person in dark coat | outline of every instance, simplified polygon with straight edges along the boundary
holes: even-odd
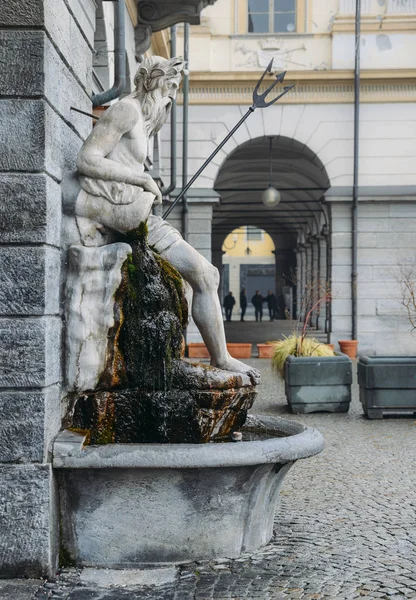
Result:
[[[256,322],[260,320],[261,321],[262,321],[263,311],[263,301],[264,301],[263,297],[260,293],[259,290],[256,290],[256,294],[252,297],[251,301],[255,309],[255,318]]]
[[[233,308],[235,304],[235,299],[231,291],[229,291],[228,295],[225,296],[223,304],[225,310],[226,318],[227,321],[231,321],[231,317]]]
[[[240,300],[241,316],[240,321],[244,322],[244,318],[248,302],[247,299],[246,292],[245,288],[243,288],[240,293]]]
[[[275,318],[277,318],[277,314],[279,311],[276,295],[271,292],[273,291],[269,290],[265,300],[268,306],[270,321],[274,321]]]

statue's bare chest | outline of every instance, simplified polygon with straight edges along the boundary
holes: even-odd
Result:
[[[122,136],[114,149],[110,153],[109,158],[123,164],[138,168],[144,164],[148,151],[148,138],[143,126],[143,123],[139,121],[131,130]]]

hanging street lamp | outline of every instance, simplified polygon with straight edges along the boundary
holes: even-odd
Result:
[[[271,182],[272,180],[272,136],[269,139],[269,182],[268,187],[262,194],[261,198],[264,205],[269,208],[276,207],[279,203],[281,199],[281,195],[279,191],[273,187]]]

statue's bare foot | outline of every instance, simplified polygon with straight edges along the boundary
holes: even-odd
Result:
[[[228,355],[228,357],[223,361],[217,362],[211,361],[211,365],[213,366],[227,371],[243,373],[247,374],[250,378],[253,385],[257,385],[260,383],[261,375],[260,371]]]

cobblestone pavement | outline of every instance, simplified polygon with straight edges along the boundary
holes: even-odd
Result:
[[[416,598],[416,423],[414,418],[386,418],[381,421],[369,421],[362,416],[356,384],[353,402],[349,414],[319,413],[292,417],[320,430],[326,440],[326,449],[317,457],[297,462],[285,479],[275,521],[275,534],[270,544],[253,555],[230,561],[225,559],[208,564],[185,565],[177,569],[176,578],[169,583],[155,586],[103,587],[82,582],[80,572],[73,570],[64,571],[55,582],[46,583],[33,597],[37,600],[57,598],[68,600],[204,600],[247,599],[254,600],[379,598],[383,599]],[[249,363],[261,368],[263,375],[261,390],[254,412],[288,417],[282,384],[270,371],[269,361],[253,359]]]

